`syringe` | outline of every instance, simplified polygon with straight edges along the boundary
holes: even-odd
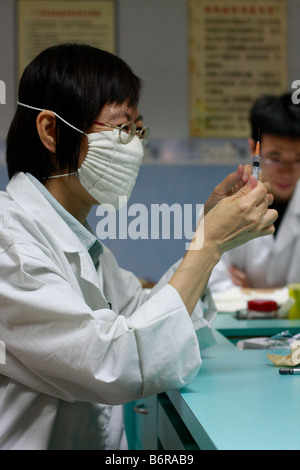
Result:
[[[256,144],[255,153],[253,157],[252,168],[252,173],[257,181],[258,181],[259,177],[260,167],[260,158],[261,160],[260,153],[260,140],[259,142],[260,134],[260,129],[259,132],[258,139]]]

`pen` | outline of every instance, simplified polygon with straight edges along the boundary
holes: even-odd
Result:
[[[258,138],[256,145],[255,152],[252,163],[252,173],[257,181],[258,181],[259,177],[260,167],[260,140],[259,142],[260,136],[260,128]]]
[[[281,368],[280,370],[279,368],[279,373],[282,375],[300,375],[300,368],[293,368],[289,369],[285,368]]]

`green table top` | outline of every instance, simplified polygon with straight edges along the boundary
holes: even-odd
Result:
[[[268,350],[239,350],[228,340],[217,333],[219,344],[206,349],[202,352],[203,364],[196,378],[189,386],[177,391],[171,391],[167,394],[201,449],[240,450],[300,450],[300,376],[288,376],[279,374],[279,369],[267,357]],[[286,355],[288,350],[274,351],[273,349],[272,354]]]
[[[216,318],[213,325],[215,329],[216,329],[226,337],[233,337],[240,338],[260,336],[271,336],[279,333],[288,329],[293,335],[299,333],[300,333],[300,319],[291,320],[287,318],[282,319],[278,318],[272,319],[250,319],[246,320],[237,319],[233,313],[219,313]]]

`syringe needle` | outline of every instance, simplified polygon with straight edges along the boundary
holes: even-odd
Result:
[[[259,177],[260,167],[260,130],[259,128],[259,132],[258,139],[256,144],[255,153],[253,158],[252,167],[252,173],[257,181],[258,181]]]

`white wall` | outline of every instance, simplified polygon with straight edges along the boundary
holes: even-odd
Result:
[[[16,94],[16,55],[15,20],[14,16],[15,12],[14,5],[15,2],[11,0],[0,0],[0,79],[4,81],[6,85],[6,104],[0,104],[0,141],[5,139],[15,108]]]
[[[157,138],[174,138],[179,139],[188,137],[188,49],[187,0],[120,0],[119,4],[119,53],[132,67],[137,74],[145,80],[145,90],[140,107],[146,118],[147,123],[151,128],[151,134]]]

